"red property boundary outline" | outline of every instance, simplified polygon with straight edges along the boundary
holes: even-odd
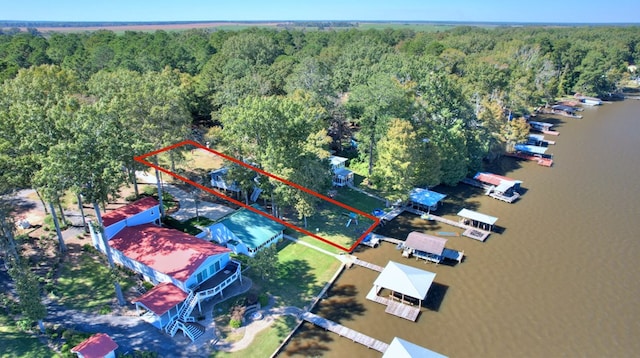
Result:
[[[133,157],[135,161],[160,171],[209,193],[259,214],[295,230],[346,252],[352,252],[373,229],[380,223],[380,219],[372,215],[323,195],[307,188],[250,165],[242,161],[206,147],[192,140],[186,140],[139,156]],[[221,193],[190,180],[165,168],[159,166],[146,160],[147,158],[185,145],[191,145],[204,150],[252,170],[281,182],[336,205],[374,221],[374,223],[367,229],[364,232],[352,246],[348,248],[341,246],[309,231],[278,218],[244,203]]]

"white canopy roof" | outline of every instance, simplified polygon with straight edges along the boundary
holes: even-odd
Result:
[[[447,358],[445,356],[433,351],[402,339],[395,336],[391,343],[381,358]]]
[[[389,261],[387,265],[374,282],[374,286],[385,288],[417,299],[424,299],[436,275],[435,273],[419,269],[392,261]]]
[[[329,159],[332,166],[337,166],[341,164],[346,162],[348,159],[343,157],[335,156],[331,155]]]
[[[462,209],[457,215],[461,217],[469,219],[487,224],[492,225],[494,225],[498,218],[488,215],[484,214],[474,211],[466,209]]]

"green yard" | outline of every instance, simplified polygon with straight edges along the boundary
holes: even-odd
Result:
[[[313,298],[331,278],[340,265],[339,261],[333,257],[303,245],[284,240],[279,246],[278,263],[277,272],[264,280],[250,269],[245,273],[253,280],[255,292],[267,293],[276,297],[277,306],[296,306],[301,308],[309,304]]]
[[[317,213],[307,219],[307,230],[327,240],[343,247],[349,248],[361,236],[363,232],[373,224],[373,220],[357,215],[357,225],[353,219],[347,228],[347,222],[350,220],[349,211],[341,207],[324,201],[320,206]],[[349,188],[338,188],[333,199],[369,214],[375,209],[384,207],[384,203],[380,200]],[[305,235],[296,232],[295,236],[306,242],[308,242],[331,252],[340,252],[339,250],[312,237]],[[300,227],[304,227],[304,222],[294,217],[292,221]]]
[[[286,337],[293,329],[296,324],[295,318],[291,316],[281,316],[267,329],[256,335],[250,346],[245,349],[233,353],[221,352],[216,352],[211,355],[211,357],[221,358],[226,357],[267,357],[271,356]]]
[[[32,334],[20,331],[13,321],[5,315],[4,310],[0,310],[0,337],[1,357],[54,357],[57,355]]]
[[[108,310],[115,298],[115,289],[110,276],[109,270],[104,262],[88,252],[82,252],[76,260],[68,260],[64,262],[58,279],[53,291],[60,299],[60,303],[70,308],[81,310],[86,310],[103,311]],[[128,278],[123,272],[118,270],[123,293],[133,286],[133,280]]]

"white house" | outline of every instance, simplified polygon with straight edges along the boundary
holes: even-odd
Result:
[[[243,208],[224,218],[220,221],[212,225],[202,234],[197,237],[205,238],[226,246],[237,254],[243,254],[247,256],[252,257],[262,249],[271,245],[283,237],[284,226],[264,216],[247,209]],[[257,204],[252,207],[262,210]]]
[[[168,332],[172,336],[180,329],[193,340],[204,332],[204,328],[196,324],[191,314],[194,308],[203,301],[218,294],[223,296],[223,290],[237,280],[241,280],[241,270],[240,263],[230,259],[230,250],[225,247],[203,240],[177,230],[161,227],[155,224],[159,219],[159,205],[155,199],[144,198],[124,207],[103,215],[104,232],[114,261],[142,275],[157,286],[134,300],[137,309],[144,311],[143,318],[153,325]],[[94,225],[89,225],[93,242],[98,250],[106,253],[100,231],[95,229]]]
[[[353,183],[353,178],[354,176],[352,171],[346,169],[345,164],[348,159],[343,157],[335,156],[330,156],[329,160],[330,160],[331,169],[333,174],[333,186],[345,186]]]

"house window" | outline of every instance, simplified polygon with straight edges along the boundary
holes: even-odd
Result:
[[[196,279],[197,277],[197,282],[199,283],[203,282],[205,278],[206,270],[205,270],[198,272]]]

